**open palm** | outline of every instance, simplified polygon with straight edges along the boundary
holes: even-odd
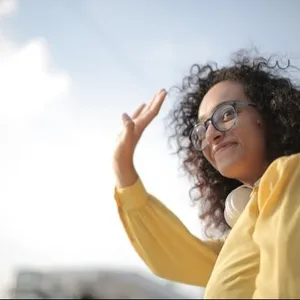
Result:
[[[132,116],[131,119],[127,114],[123,114],[122,118],[123,120],[123,127],[122,131],[119,136],[115,150],[114,157],[114,167],[120,171],[128,169],[131,166],[133,166],[133,159],[135,148],[145,129],[158,114],[166,96],[167,92],[163,89],[157,93],[147,105],[144,104],[140,106]]]

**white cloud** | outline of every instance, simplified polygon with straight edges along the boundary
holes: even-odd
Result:
[[[0,53],[0,80],[1,84],[0,95],[0,114],[1,120],[22,122],[26,118],[31,117],[43,111],[47,105],[65,95],[70,85],[70,77],[65,73],[61,71],[53,71],[50,69],[51,65],[51,59],[46,40],[42,38],[32,39],[25,44],[20,46],[15,45],[9,40],[3,37],[0,41],[0,47],[2,50]]]
[[[12,14],[16,13],[18,7],[17,3],[18,4],[16,0],[0,0],[0,18],[7,17],[11,16]]]
[[[60,99],[68,92],[71,83],[70,76],[65,72],[54,69],[50,51],[46,40],[42,37],[36,37],[31,39],[20,45],[5,35],[5,31],[1,27],[0,32],[0,81],[1,85],[0,94],[0,124],[23,124],[23,122],[40,113],[51,103]],[[4,17],[11,17],[17,12],[18,4],[17,0],[0,0],[0,20]]]

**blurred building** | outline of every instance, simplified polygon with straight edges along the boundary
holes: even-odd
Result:
[[[137,273],[131,272],[110,270],[92,271],[61,271],[43,272],[24,270],[17,273],[15,286],[11,293],[11,298],[16,299],[53,299],[57,298],[68,299],[139,299],[177,299],[190,298],[190,296],[185,295],[174,288],[171,283],[162,281],[159,282]]]

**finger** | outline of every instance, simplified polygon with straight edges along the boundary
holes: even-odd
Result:
[[[157,92],[148,103],[144,109],[144,111],[148,111],[151,107],[152,103],[154,102],[156,97],[158,94]]]
[[[134,119],[138,117],[141,113],[145,107],[146,105],[147,104],[142,104],[133,114],[131,118]]]
[[[165,99],[167,92],[165,91],[163,92],[162,92],[158,95],[153,103],[151,108],[147,110],[140,120],[140,126],[145,127],[149,125],[159,112],[162,105]]]
[[[145,109],[145,111],[148,111],[153,105],[153,104],[155,101],[157,97],[158,96],[165,90],[163,89],[161,90],[155,94],[151,100],[147,105]]]
[[[157,113],[159,112],[164,101],[166,97],[167,93],[167,91],[165,90],[161,90],[155,98],[151,105],[150,109],[155,113]]]
[[[133,130],[134,126],[134,122],[133,121],[128,114],[124,113],[122,116],[122,118],[123,124],[126,130],[126,132],[129,131]]]

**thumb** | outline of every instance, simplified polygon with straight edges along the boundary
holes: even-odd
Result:
[[[134,130],[134,125],[135,125],[133,121],[128,114],[124,113],[122,116],[122,119],[125,130],[125,134],[128,135],[128,134],[132,134],[133,128]]]

